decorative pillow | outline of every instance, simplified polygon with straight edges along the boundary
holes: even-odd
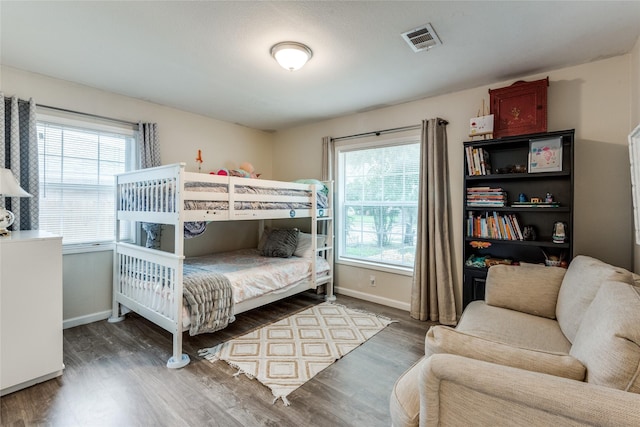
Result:
[[[632,273],[622,268],[611,265],[589,256],[579,255],[571,261],[562,283],[558,296],[556,308],[556,314],[560,328],[569,341],[573,343],[577,332],[582,322],[583,316],[595,297],[602,283],[606,281],[617,281],[631,284],[633,280]]]
[[[538,316],[555,319],[556,315],[556,302],[560,287],[566,270],[559,267],[546,267],[541,265],[530,264],[518,266],[496,265],[489,268],[486,281],[485,302],[489,305],[506,308]]]
[[[312,235],[307,233],[300,232],[298,239],[298,244],[293,255],[298,257],[311,258],[313,257],[314,250],[313,245]],[[317,247],[319,248],[324,246],[326,241],[326,236],[318,234],[316,237],[317,241]]]
[[[275,229],[270,231],[261,253],[263,256],[272,257],[288,258],[292,256],[297,246],[299,231],[298,229]]]
[[[262,251],[268,239],[269,235],[273,229],[270,227],[265,227],[258,243],[257,250]]]
[[[586,382],[636,393],[640,393],[640,288],[622,282],[604,282],[600,288],[593,301],[584,314],[571,349],[570,354],[580,360],[587,368]]]
[[[585,366],[576,358],[568,354],[547,352],[512,346],[507,344],[467,334],[448,327],[439,325],[429,328],[425,340],[425,352],[426,356],[439,353],[453,354],[478,360],[561,377],[582,381],[585,377]]]

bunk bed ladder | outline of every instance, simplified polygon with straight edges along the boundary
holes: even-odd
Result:
[[[314,215],[312,223],[314,238],[314,245],[317,255],[320,250],[329,264],[329,275],[328,280],[325,284],[326,288],[326,300],[332,302],[336,300],[334,292],[334,255],[333,251],[334,239],[334,228],[333,217],[334,213],[333,192],[334,181],[322,181],[328,190],[327,199],[327,206],[325,210],[318,211],[317,206],[317,192],[314,201]],[[322,248],[318,248],[316,235],[318,226],[321,221],[322,225],[322,234],[326,235],[326,246]],[[314,278],[315,276],[315,261],[314,263]]]

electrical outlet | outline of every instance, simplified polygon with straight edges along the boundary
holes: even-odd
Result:
[[[370,275],[370,286],[375,287],[376,285],[376,279],[375,275]]]

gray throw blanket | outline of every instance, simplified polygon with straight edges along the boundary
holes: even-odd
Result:
[[[194,266],[184,264],[183,297],[190,310],[190,328],[189,332],[191,336],[202,333],[214,332],[224,328],[233,320],[233,308],[234,304],[232,286],[227,277],[222,274],[204,270]]]

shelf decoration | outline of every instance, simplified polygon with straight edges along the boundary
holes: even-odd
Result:
[[[470,246],[477,249],[485,249],[491,247],[491,242],[481,241],[474,241],[476,240],[469,242]]]
[[[529,173],[551,172],[556,171],[562,171],[562,137],[557,137],[553,138],[530,140],[529,159]]]
[[[507,136],[522,135],[547,131],[547,89],[549,82],[548,78],[530,82],[518,81],[510,86],[498,89],[490,89],[490,113],[495,115],[494,129],[494,138],[501,138]]]
[[[203,162],[202,153],[200,149],[199,148],[197,155],[196,159],[195,159],[198,164],[198,172],[201,172],[201,166]]]
[[[482,103],[482,108],[478,112],[477,117],[470,119],[470,128],[469,135],[470,137],[481,136],[486,137],[493,134],[494,119],[494,115],[489,113],[485,108],[485,102],[483,98]]]

